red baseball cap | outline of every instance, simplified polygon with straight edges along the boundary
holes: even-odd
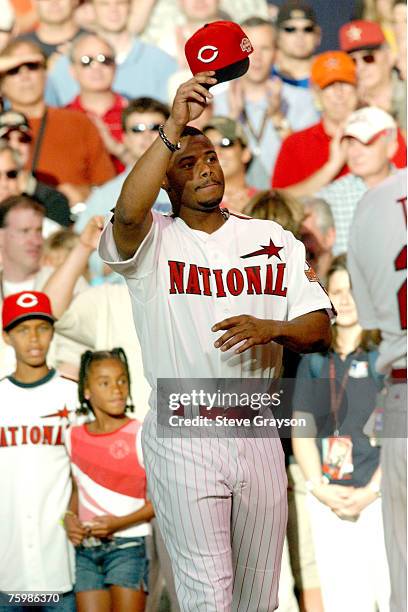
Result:
[[[217,21],[205,25],[194,33],[187,41],[185,45],[185,53],[187,61],[193,75],[202,72],[212,70],[216,71],[217,82],[222,82],[237,78],[247,72],[249,65],[249,56],[253,51],[253,47],[246,34],[238,24],[228,21]]]
[[[34,291],[25,291],[7,296],[4,300],[2,308],[2,326],[3,330],[8,331],[25,320],[30,319],[43,319],[54,323],[56,319],[53,315],[50,301],[48,297],[45,293]]]
[[[374,49],[380,47],[386,40],[381,26],[376,22],[365,20],[355,20],[343,25],[339,31],[339,41],[341,50],[347,52],[368,49]]]

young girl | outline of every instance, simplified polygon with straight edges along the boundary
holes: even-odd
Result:
[[[68,509],[64,517],[65,528],[76,549],[76,583],[75,588],[78,612],[108,612],[112,609],[125,612],[138,612],[144,610],[147,589],[148,567],[145,544],[145,536],[151,533],[149,522],[154,515],[152,505],[146,498],[146,477],[142,462],[140,441],[141,425],[137,420],[129,418],[126,413],[134,407],[127,402],[130,398],[130,384],[127,360],[123,349],[119,348],[110,351],[85,352],[81,359],[79,382],[80,412],[87,414],[92,413],[95,418],[84,425],[73,427],[67,435],[67,448],[71,459],[74,488]]]
[[[380,612],[388,612],[390,587],[384,541],[380,486],[379,448],[371,445],[368,437],[364,433],[365,426],[376,405],[376,393],[381,381],[375,371],[375,332],[363,332],[358,320],[356,306],[351,293],[350,279],[344,254],[334,260],[328,274],[327,292],[338,314],[333,331],[332,347],[327,354],[306,354],[300,362],[294,396],[295,418],[302,416],[315,425],[313,437],[302,437],[302,429],[292,441],[294,454],[305,478],[308,495],[307,501],[312,527],[315,552],[325,610],[332,612],[370,612],[377,608]],[[322,379],[312,386],[311,379]]]

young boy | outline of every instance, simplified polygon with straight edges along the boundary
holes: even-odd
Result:
[[[47,366],[47,354],[54,332],[54,320],[49,299],[43,292],[25,291],[5,297],[2,310],[3,339],[14,348],[16,356],[16,371],[0,381],[0,489],[3,493],[0,508],[0,557],[1,561],[0,584],[0,611],[6,608],[10,599],[9,592],[36,591],[60,593],[58,610],[74,611],[72,549],[60,520],[63,516],[71,495],[70,466],[64,444],[65,430],[73,419],[77,402],[77,385]],[[47,601],[51,604],[56,601],[48,596],[43,600],[43,610],[48,610]]]

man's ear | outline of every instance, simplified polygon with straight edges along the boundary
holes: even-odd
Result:
[[[5,343],[11,346],[12,346],[12,344],[10,340],[10,336],[9,336],[8,332],[4,331],[2,331],[2,336]]]
[[[252,155],[252,154],[249,148],[248,147],[244,147],[242,150],[241,159],[242,163],[245,165],[249,163],[251,159]]]
[[[0,228],[0,249],[1,251],[4,245],[4,228]]]
[[[336,239],[336,231],[334,227],[329,227],[326,233],[325,238],[325,246],[331,249],[332,249],[335,243]]]

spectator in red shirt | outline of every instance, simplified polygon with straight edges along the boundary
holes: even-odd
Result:
[[[9,102],[13,110],[23,113],[27,117],[33,138],[33,145],[28,167],[38,179],[50,185],[55,186],[67,197],[71,206],[83,201],[88,197],[92,186],[104,183],[115,175],[115,169],[104,146],[97,129],[85,115],[73,110],[47,107],[44,100],[44,94],[46,75],[44,55],[35,43],[17,40],[10,43],[0,55],[0,81],[1,93]]]
[[[123,140],[123,132],[121,118],[123,109],[128,105],[127,99],[119,94],[113,92],[112,87],[115,75],[115,51],[109,43],[95,34],[83,34],[72,45],[70,53],[71,70],[80,87],[80,92],[67,107],[84,112],[95,123],[106,146],[111,155],[118,173],[124,170],[124,164],[119,160],[124,151]]]
[[[283,143],[276,162],[272,183],[273,188],[289,188],[290,193],[298,197],[312,195],[328,184],[349,172],[345,159],[345,144],[342,140],[343,127],[348,117],[357,107],[356,71],[355,64],[348,54],[340,51],[329,51],[317,56],[312,65],[311,78],[313,89],[322,110],[320,122],[307,129],[292,134]],[[401,133],[398,132],[398,149],[392,160],[396,167],[406,167],[406,145]]]
[[[322,111],[320,122],[304,130],[292,134],[283,143],[275,167],[272,182],[273,188],[283,188],[290,187],[290,192],[296,196],[310,195],[348,171],[345,165],[345,151],[341,139],[343,126],[349,114],[357,108],[356,72],[354,63],[347,54],[339,51],[329,51],[317,56],[312,65],[311,72],[312,87]]]

